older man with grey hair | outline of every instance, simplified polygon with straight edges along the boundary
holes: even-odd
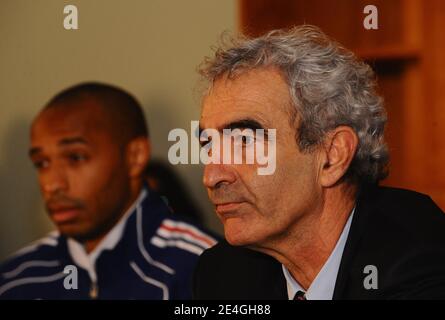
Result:
[[[252,164],[210,163],[206,165],[203,180],[217,215],[223,223],[226,241],[203,253],[195,271],[194,294],[197,299],[364,299],[445,298],[445,216],[429,197],[412,191],[383,187],[377,184],[387,175],[388,151],[383,136],[386,117],[382,100],[377,94],[374,74],[370,67],[315,27],[305,25],[286,31],[278,30],[254,39],[238,38],[217,49],[214,56],[205,60],[200,71],[208,85],[204,95],[200,125],[202,130],[213,128],[224,134],[224,129],[265,129],[266,138],[245,137],[242,148],[265,147],[269,129],[276,129],[276,171],[270,175],[258,175],[256,168],[262,165],[257,161]]]

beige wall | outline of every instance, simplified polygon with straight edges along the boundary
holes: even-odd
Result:
[[[41,107],[53,94],[70,85],[87,80],[98,80],[122,86],[134,94],[144,105],[153,139],[155,157],[166,159],[169,143],[166,138],[169,130],[176,127],[189,128],[191,120],[199,120],[199,105],[193,94],[193,87],[197,78],[195,70],[203,56],[210,53],[210,46],[215,43],[219,34],[225,30],[234,30],[236,22],[236,4],[235,0],[79,0],[66,1],[58,0],[35,1],[31,0],[0,0],[0,7],[0,241],[0,260],[26,243],[39,237],[52,228],[43,209],[33,169],[27,157],[29,123]],[[179,173],[187,182],[194,195],[208,215],[207,223],[213,230],[220,230],[219,224],[214,217],[201,183],[202,167],[195,165],[177,167]],[[77,5],[79,12],[79,30],[66,31],[63,27],[63,7],[67,4]]]

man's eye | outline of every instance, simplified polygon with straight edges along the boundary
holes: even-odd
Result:
[[[209,141],[208,142],[201,145],[201,148],[205,150],[206,153],[207,151],[207,153],[211,150],[212,146],[212,142],[211,140]]]
[[[249,145],[253,143],[254,141],[254,137],[249,135],[243,135],[242,137],[242,141],[243,145]]]
[[[42,169],[47,168],[49,164],[49,161],[45,160],[37,160],[39,161],[34,161],[33,163],[35,168],[39,170]]]
[[[78,163],[86,160],[88,158],[85,155],[76,153],[72,153],[74,154],[69,154],[68,157],[69,161],[73,163]]]
[[[236,137],[235,138],[235,144],[237,145],[241,144],[243,146],[248,146],[252,145],[255,141],[255,139],[254,135],[246,134],[242,134]]]

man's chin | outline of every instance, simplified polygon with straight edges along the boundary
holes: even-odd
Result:
[[[80,226],[71,224],[72,225],[65,224],[61,224],[63,225],[57,225],[57,228],[60,233],[61,234],[66,237],[76,239],[74,240],[83,241],[90,238],[91,238],[91,233]]]
[[[246,247],[257,250],[257,248],[262,248],[267,242],[269,234],[265,232],[260,228],[256,228],[251,225],[247,225],[238,221],[233,220],[231,221],[227,221],[224,225],[224,235],[226,240],[230,245],[235,246],[241,246]]]
[[[230,228],[225,227],[224,231],[225,235],[225,238],[230,245],[237,246],[247,246],[253,244],[252,239],[250,239],[247,235],[245,231],[239,230],[233,230]]]

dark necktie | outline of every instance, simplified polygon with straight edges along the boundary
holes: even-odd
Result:
[[[293,299],[294,300],[306,300],[305,293],[306,292],[301,291],[297,291]]]

